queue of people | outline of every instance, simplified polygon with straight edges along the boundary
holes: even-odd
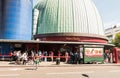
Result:
[[[36,55],[37,55],[39,59],[39,63],[41,61],[47,62],[48,52],[47,51],[43,51],[43,52],[39,50],[38,52],[33,51],[35,50],[27,51],[23,51],[23,52],[19,50],[20,51],[12,51],[11,49],[10,54],[10,62],[15,61],[16,64],[21,64],[26,65],[26,63],[29,63],[34,64],[36,59]],[[54,52],[53,54],[52,50],[49,55],[51,57],[51,61],[53,61]]]
[[[15,61],[16,64],[21,64],[25,65],[27,63],[28,59],[28,55],[27,51],[21,52],[20,50],[18,51],[10,51],[10,62]]]
[[[112,52],[109,50],[105,50],[104,55],[104,63],[112,63],[112,59],[113,61],[112,56]]]
[[[16,64],[21,64],[26,65],[27,63],[30,64],[34,64],[35,63],[36,55],[38,56],[39,60],[39,62],[44,61],[45,62],[49,61],[54,62],[56,58],[58,58],[63,61],[63,58],[65,63],[71,63],[73,64],[76,63],[74,64],[81,63],[80,61],[81,61],[83,57],[83,53],[82,55],[78,52],[73,52],[75,53],[71,52],[68,52],[66,51],[63,53],[59,51],[58,51],[56,56],[54,51],[48,51],[50,52],[38,50],[40,51],[36,52],[35,50],[25,51],[19,51],[21,50],[17,51],[12,51],[11,49],[10,54],[10,62],[13,61],[15,61]]]
[[[83,62],[83,54],[84,53],[80,52],[75,51],[77,52],[72,53],[74,52],[70,52],[70,63],[73,64],[82,64]]]
[[[13,61],[15,61],[16,64],[24,64],[22,65],[31,64],[36,64],[36,55],[37,57],[37,63],[39,64],[41,62],[45,62],[49,61],[53,62],[57,60],[55,59],[59,58],[60,61],[64,61],[65,63],[74,64],[83,64],[84,62],[84,53],[81,51],[77,51],[71,52],[73,51],[67,51],[61,52],[58,50],[57,52],[51,51],[42,51],[40,50],[36,52],[35,50],[25,51],[19,51],[21,50],[17,51],[12,51],[11,49],[10,54],[10,62]],[[105,50],[104,55],[104,63],[112,63],[112,54],[109,50]]]

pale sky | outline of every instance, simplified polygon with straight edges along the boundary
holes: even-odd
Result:
[[[93,0],[96,6],[99,11],[102,18],[103,22],[105,28],[114,27],[112,26],[116,25],[120,26],[120,0]],[[38,0],[33,0],[36,1],[40,1]]]
[[[120,26],[120,0],[93,0],[96,6],[100,13],[100,14],[102,17],[104,25],[105,28],[114,27],[112,26],[116,25]]]

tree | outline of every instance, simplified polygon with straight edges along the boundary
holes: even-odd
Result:
[[[120,32],[116,34],[114,40],[113,39],[113,44],[117,46],[118,47],[120,47]]]

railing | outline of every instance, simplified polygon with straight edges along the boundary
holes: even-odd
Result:
[[[4,54],[0,54],[1,61],[2,59],[4,61],[6,57],[10,57],[12,55]]]
[[[54,59],[59,58],[68,58],[69,60],[70,56],[37,56],[40,58],[56,58]],[[0,54],[0,58],[3,58],[0,60],[5,60],[6,57],[10,57],[12,55],[8,54],[10,55],[6,54]],[[27,56],[30,57],[32,56]]]

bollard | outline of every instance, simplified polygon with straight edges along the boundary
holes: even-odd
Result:
[[[60,63],[60,58],[56,58],[56,65],[59,65]]]

